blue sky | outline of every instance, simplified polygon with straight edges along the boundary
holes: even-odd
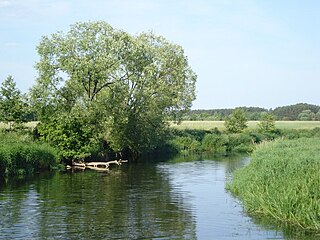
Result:
[[[76,22],[103,20],[115,27],[133,34],[151,30],[156,34],[161,35],[183,47],[192,68],[198,75],[197,88],[197,99],[193,105],[194,109],[229,108],[240,106],[256,106],[270,108],[302,102],[320,105],[320,0],[198,0],[44,0],[0,0],[0,81],[4,80],[9,74],[13,76],[19,88],[25,92],[33,85],[37,75],[34,65],[38,58],[36,48],[41,36],[49,35],[58,31],[67,31],[70,25]]]

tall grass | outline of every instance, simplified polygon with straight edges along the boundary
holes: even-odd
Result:
[[[11,175],[20,175],[31,174],[41,169],[48,169],[56,165],[58,160],[58,155],[55,149],[48,145],[31,141],[27,135],[21,135],[14,133],[10,133],[0,132],[0,177],[3,177]]]
[[[288,225],[311,231],[320,232],[320,138],[301,138],[299,139],[289,140],[279,139],[275,141],[262,144],[257,147],[252,156],[252,160],[249,165],[241,169],[237,170],[234,174],[232,182],[227,185],[228,189],[242,200],[247,211],[253,214],[266,216]]]

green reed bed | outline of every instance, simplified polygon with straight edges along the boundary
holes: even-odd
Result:
[[[249,213],[269,217],[289,226],[293,226],[310,231],[320,232],[320,138],[299,138],[301,139],[289,140],[279,139],[273,142],[264,143],[259,145],[253,153],[252,160],[249,165],[235,172],[232,182],[228,184],[227,188],[242,200],[246,209]]]
[[[20,175],[31,174],[35,172],[40,170],[49,169],[57,165],[58,157],[56,150],[49,145],[35,142],[32,141],[25,136],[19,136],[18,134],[10,133],[0,133],[0,177],[4,177],[10,175]]]

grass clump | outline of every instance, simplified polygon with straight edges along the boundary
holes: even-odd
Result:
[[[14,133],[8,133],[0,132],[0,176],[2,177],[18,175],[26,175],[31,174],[42,169],[49,169],[57,165],[58,157],[56,150],[52,147],[46,144],[31,141],[27,136]]]
[[[313,138],[302,138],[291,140],[279,139],[273,142],[264,143],[259,145],[252,155],[252,160],[249,165],[241,169],[237,170],[234,174],[232,182],[227,185],[228,189],[242,200],[247,211],[252,214],[265,216],[276,220],[289,226],[294,226],[309,231],[320,232],[320,137]]]

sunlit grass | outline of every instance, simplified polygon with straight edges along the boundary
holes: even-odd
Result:
[[[29,122],[23,123],[24,126],[31,129],[35,128],[38,123],[38,121],[31,121]],[[9,123],[0,122],[0,129],[4,129],[7,128],[8,130],[9,126]]]
[[[320,121],[277,121],[276,123],[276,127],[280,129],[312,129],[318,127],[320,127]]]

